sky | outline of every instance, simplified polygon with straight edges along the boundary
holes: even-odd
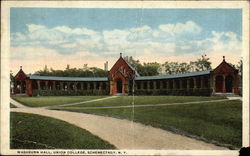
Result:
[[[163,63],[167,61],[171,61],[186,62],[193,61],[206,54],[210,59],[213,69],[222,61],[222,56],[226,56],[226,61],[235,64],[239,61],[242,55],[242,14],[241,9],[117,9],[85,8],[10,8],[10,15],[11,69],[14,73],[18,72],[20,65],[26,73],[32,73],[44,68],[45,65],[54,69],[65,69],[68,63],[72,67],[80,68],[87,64],[90,66],[95,66],[103,69],[104,62],[108,61],[110,69],[122,52],[124,56],[130,56],[143,62],[156,62]]]

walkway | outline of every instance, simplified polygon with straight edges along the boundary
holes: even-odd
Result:
[[[242,97],[226,97],[230,100],[241,100],[242,102]]]
[[[162,149],[182,149],[219,150],[227,150],[227,148],[217,146],[184,136],[176,134],[160,129],[127,120],[113,118],[89,114],[80,113],[63,111],[54,110],[50,110],[43,108],[33,108],[27,107],[13,100],[10,102],[20,108],[11,108],[11,112],[20,112],[36,114],[40,115],[54,118],[62,120],[89,131],[100,138],[109,142],[114,145],[119,149],[153,149],[157,150]]]
[[[73,109],[106,109],[123,108],[127,108],[144,107],[155,107],[164,106],[181,105],[188,105],[193,104],[210,103],[220,102],[232,100],[238,100],[236,99],[220,99],[222,100],[217,100],[201,101],[188,102],[178,103],[174,103],[158,104],[152,104],[136,105],[132,105],[116,106],[104,106],[88,107],[83,106],[81,107],[56,107],[59,105],[53,106],[49,107],[55,109],[57,108],[64,109],[62,108]]]
[[[95,102],[109,99],[116,98],[119,96],[108,96],[110,97],[106,97],[97,99],[89,100],[81,102],[71,103],[67,104],[57,105],[55,106],[66,106],[77,105],[87,103]],[[52,106],[45,106],[42,108],[47,108]]]

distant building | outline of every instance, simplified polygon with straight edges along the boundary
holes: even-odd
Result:
[[[104,64],[104,71],[108,71],[108,62],[107,60]]]
[[[13,92],[16,94],[24,93],[30,96],[43,95],[101,95],[106,94],[113,95],[118,94],[125,95],[129,94],[142,95],[201,95],[207,96],[218,93],[230,93],[239,94],[238,72],[236,69],[226,62],[224,56],[222,62],[213,70],[202,71],[170,75],[148,76],[140,76],[136,70],[120,54],[120,57],[110,70],[108,73],[108,77],[68,77],[48,76],[26,75],[21,68],[14,78]],[[105,63],[105,69],[107,69],[107,63]]]

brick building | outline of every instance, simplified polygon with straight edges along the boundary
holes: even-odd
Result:
[[[129,94],[142,95],[194,95],[201,96],[199,95],[207,96],[218,93],[228,93],[239,94],[239,89],[238,72],[236,69],[226,62],[224,56],[222,61],[214,70],[210,70],[170,75],[148,76],[140,76],[137,72],[120,54],[120,57],[110,70],[108,73],[108,77],[65,77],[49,76],[27,75],[23,72],[22,67],[20,70],[14,77],[13,93],[16,94],[24,93],[30,96],[43,95],[113,95],[118,94],[125,95]]]

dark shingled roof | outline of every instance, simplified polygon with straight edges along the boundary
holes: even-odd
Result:
[[[42,80],[49,80],[64,81],[108,81],[108,78],[106,77],[67,77],[51,76],[45,76],[33,75],[29,75],[27,76],[31,79]]]
[[[30,79],[43,80],[48,80],[65,81],[108,81],[108,78],[106,77],[67,77],[51,76],[47,76],[31,75],[27,75]],[[134,79],[137,80],[154,80],[163,79],[178,78],[187,77],[203,75],[208,75],[213,70],[208,70],[204,71],[194,72],[178,74],[171,75],[167,75],[149,76],[138,76]]]
[[[194,76],[205,75],[210,74],[211,70],[207,70],[205,71],[193,72],[178,74],[170,75],[166,75],[150,76],[144,76],[136,77],[135,81],[136,80],[150,80],[165,79],[175,78],[188,77]]]

